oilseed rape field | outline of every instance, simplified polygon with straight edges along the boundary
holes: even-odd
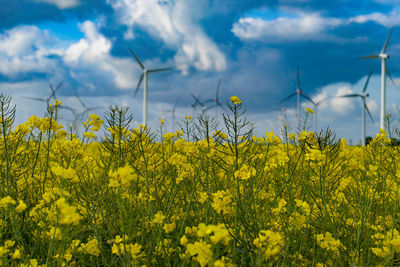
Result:
[[[236,96],[226,103],[229,111],[224,117],[224,130],[211,119],[186,117],[181,124],[181,130],[172,133],[165,131],[164,121],[160,121],[160,128],[153,132],[143,126],[134,129],[129,125],[132,119],[127,108],[111,107],[102,118],[92,113],[83,124],[82,134],[60,124],[57,119],[57,113],[62,104],[58,101],[48,107],[47,116],[40,118],[33,116],[20,125],[14,125],[15,111],[8,96],[0,95],[0,182],[0,262],[2,266],[263,266],[390,266],[400,264],[400,226],[399,222],[400,196],[400,148],[390,145],[389,133],[382,131],[365,147],[347,145],[344,139],[336,140],[333,131],[287,133],[283,140],[271,131],[260,137],[255,137],[245,117],[244,103]]]

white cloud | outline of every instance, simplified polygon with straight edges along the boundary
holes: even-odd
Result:
[[[45,30],[41,30],[35,26],[19,26],[11,29],[0,35],[0,74],[11,77],[17,77],[22,74],[34,72],[47,74],[51,76],[56,80],[62,80],[67,72],[81,84],[87,84],[94,81],[87,80],[97,76],[102,78],[109,77],[116,86],[121,89],[130,89],[135,86],[138,78],[136,64],[129,58],[117,58],[110,55],[112,45],[111,41],[102,35],[99,31],[99,26],[90,21],[86,21],[80,25],[80,30],[84,33],[84,37],[75,43],[69,44],[56,39]]]
[[[377,12],[369,14],[365,14],[352,17],[346,19],[330,17],[323,17],[318,13],[304,13],[298,10],[291,10],[295,17],[280,17],[271,20],[267,19],[250,17],[240,18],[238,22],[234,23],[231,31],[238,37],[243,40],[265,40],[272,42],[291,40],[316,40],[327,39],[341,42],[350,40],[328,35],[326,33],[327,30],[353,23],[357,23],[362,24],[371,21],[382,25],[388,27],[400,25],[400,10],[396,9],[387,14]],[[359,36],[351,41],[361,41],[364,39]]]
[[[349,23],[353,22],[360,23],[365,23],[369,21],[373,21],[384,26],[389,27],[397,25],[400,25],[400,14],[399,10],[395,10],[387,14],[385,14],[377,12],[369,14],[363,15],[359,15],[349,19],[348,20]]]
[[[272,20],[265,20],[261,18],[253,18],[251,17],[238,19],[239,21],[233,25],[232,32],[238,37],[242,39],[257,39],[278,38],[288,40],[309,39],[310,37],[314,37],[321,33],[323,33],[326,29],[335,27],[341,24],[342,20],[334,18],[324,18],[315,12],[311,14],[301,14],[297,17],[293,18],[286,17],[282,17]]]
[[[353,99],[351,98],[339,97],[337,96],[342,96],[344,95],[353,93],[353,91],[348,87],[339,87],[335,95],[335,97],[330,100],[330,104],[333,110],[342,115],[348,114],[348,113],[354,109]]]
[[[4,75],[13,76],[26,72],[36,72],[49,73],[56,66],[56,62],[47,57],[57,51],[53,51],[48,47],[53,41],[47,32],[41,30],[35,26],[18,26],[7,31],[3,34],[0,34],[0,73]]]
[[[79,5],[80,5],[80,0],[36,0],[36,2],[43,2],[55,5],[59,8],[62,9],[66,9],[75,7]]]
[[[15,56],[23,54],[31,54],[34,50],[39,48],[42,45],[43,41],[46,37],[47,33],[42,31],[35,26],[19,26],[6,31],[4,34],[0,35],[0,53],[4,54],[8,56]]]
[[[198,20],[202,11],[202,1],[191,1],[183,0],[169,1],[147,0],[109,0],[116,11],[121,23],[127,25],[129,29],[125,36],[127,38],[134,38],[134,28],[138,26],[145,30],[154,37],[163,40],[168,47],[178,50],[175,59],[177,66],[183,73],[187,73],[190,66],[194,66],[197,70],[214,70],[221,71],[226,69],[226,60],[225,56],[214,42],[207,36],[199,25]]]
[[[120,89],[128,89],[134,87],[137,77],[133,75],[135,72],[135,65],[131,59],[122,59],[113,57],[109,54],[112,46],[111,41],[104,37],[99,31],[97,25],[90,21],[86,21],[79,26],[80,30],[86,35],[76,43],[69,46],[65,51],[63,55],[64,60],[72,69],[74,74],[79,80],[79,69],[83,67],[95,69],[99,69],[112,75],[115,83]]]

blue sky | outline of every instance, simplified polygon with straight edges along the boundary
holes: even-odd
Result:
[[[296,67],[300,66],[300,76],[303,91],[315,100],[342,94],[361,91],[370,68],[375,64],[375,70],[368,89],[369,93],[368,105],[376,122],[367,121],[367,135],[375,135],[379,128],[380,62],[356,60],[357,57],[379,52],[391,27],[395,27],[387,53],[391,56],[387,64],[395,81],[400,85],[400,0],[323,1],[289,0],[274,1],[206,0],[16,0],[0,2],[0,91],[11,95],[18,106],[18,122],[23,122],[30,114],[42,115],[44,111],[42,103],[23,98],[27,96],[46,98],[50,92],[48,84],[64,82],[57,96],[66,104],[75,108],[82,108],[73,93],[77,92],[88,106],[129,105],[138,124],[141,120],[142,91],[134,98],[133,93],[141,73],[139,67],[129,54],[128,47],[134,50],[148,68],[175,67],[173,72],[155,74],[149,78],[149,125],[155,128],[161,117],[165,117],[169,127],[173,125],[169,110],[179,98],[176,114],[179,119],[192,112],[190,92],[204,100],[213,97],[218,80],[222,79],[220,98],[225,99],[236,94],[244,101],[249,119],[255,123],[258,135],[262,135],[266,130],[279,132],[279,123],[284,116],[295,129],[295,99],[288,103],[286,113],[280,112],[278,102],[296,89]],[[322,102],[318,112],[318,128],[330,127],[339,135],[358,142],[360,138],[361,99],[336,98]],[[400,105],[400,88],[388,83],[387,109],[397,121],[400,116],[395,105]],[[66,119],[72,115],[65,112]],[[213,111],[209,115],[222,113]],[[303,101],[303,109],[308,105]],[[102,114],[106,109],[97,111]]]

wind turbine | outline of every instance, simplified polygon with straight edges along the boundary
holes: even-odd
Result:
[[[50,104],[50,101],[53,97],[54,101],[56,99],[56,95],[55,94],[58,89],[62,86],[63,82],[60,82],[54,90],[54,88],[51,82],[49,85],[50,85],[51,94],[46,98],[30,97],[23,97],[25,98],[33,100],[42,102],[46,102],[47,106],[51,105]]]
[[[192,92],[191,95],[194,98],[195,102],[190,106],[193,108],[194,112],[196,112],[196,108],[198,104],[200,107],[201,105],[202,111],[203,114],[204,112],[205,111],[207,107],[205,105],[199,98],[200,97],[196,97]]]
[[[296,114],[298,121],[297,129],[300,130],[301,119],[300,106],[300,98],[302,97],[309,101],[315,105],[315,104],[311,98],[304,94],[301,88],[300,83],[299,71],[299,67],[297,67],[297,78],[296,91],[280,101],[279,103],[281,104],[286,101],[287,101],[293,97],[293,96],[297,95],[297,110]]]
[[[366,56],[360,57],[360,59],[380,59],[381,61],[381,96],[380,123],[380,127],[381,129],[385,129],[384,120],[386,112],[386,74],[388,75],[391,80],[393,84],[395,84],[391,75],[386,65],[386,60],[390,57],[389,55],[385,53],[389,44],[390,39],[393,31],[393,27],[392,27],[384,44],[382,49],[379,54],[370,55]]]
[[[370,112],[367,106],[366,102],[366,98],[369,97],[369,94],[367,93],[366,92],[369,81],[373,71],[374,67],[372,67],[372,68],[365,83],[362,93],[358,94],[350,94],[339,96],[340,97],[361,97],[363,103],[362,110],[362,117],[361,136],[361,142],[362,146],[365,146],[366,144],[365,135],[366,137],[366,125],[365,112],[366,110],[368,114],[372,121],[374,121]]]
[[[178,98],[175,103],[172,109],[163,110],[163,112],[166,112],[171,113],[172,117],[172,127],[171,131],[174,131],[175,127],[176,120],[177,122],[175,111],[176,113],[176,108],[180,100],[180,98]]]
[[[78,119],[83,119],[85,115],[86,114],[93,110],[104,108],[100,106],[94,107],[87,107],[82,100],[79,95],[78,95],[77,92],[74,93],[76,97],[82,106],[83,107],[83,111],[79,113],[74,113],[77,111],[75,110],[71,110],[74,114],[75,116],[74,121],[76,121]]]
[[[221,79],[219,79],[216,90],[216,93],[215,98],[208,100],[204,103],[214,102],[214,104],[206,108],[205,108],[203,112],[205,112],[210,109],[215,108],[221,107],[224,111],[225,110],[222,103],[219,100],[219,92],[221,84]],[[217,109],[216,114],[218,111]],[[217,117],[217,114],[216,115]]]
[[[146,69],[142,62],[140,60],[133,51],[129,48],[129,50],[132,55],[136,60],[139,65],[143,71],[142,75],[141,75],[135,91],[135,96],[136,96],[143,81],[144,79],[144,83],[143,104],[143,119],[142,123],[143,125],[147,125],[147,114],[148,110],[147,106],[148,102],[148,74],[170,70],[173,68],[169,67],[167,68],[151,69]]]

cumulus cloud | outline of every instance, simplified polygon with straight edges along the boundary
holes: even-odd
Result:
[[[82,68],[86,68],[99,69],[107,73],[112,75],[115,83],[119,88],[124,89],[132,88],[136,82],[137,78],[132,75],[135,69],[133,61],[130,59],[122,59],[113,57],[109,54],[112,46],[111,41],[102,35],[99,31],[99,26],[90,21],[86,21],[80,25],[79,28],[84,34],[84,38],[80,39],[78,42],[71,45],[66,49],[63,55],[63,59],[66,64],[74,70],[74,75],[79,76],[79,70]]]
[[[11,29],[0,35],[0,74],[13,78],[17,78],[25,74],[34,73],[39,73],[46,74],[58,80],[63,79],[67,73],[81,84],[88,84],[95,77],[111,81],[111,84],[115,84],[119,89],[132,89],[137,81],[138,75],[134,75],[136,68],[135,63],[129,58],[123,59],[114,57],[110,55],[112,45],[111,41],[102,35],[99,31],[99,26],[90,21],[86,21],[80,25],[80,30],[84,33],[84,37],[77,42],[71,44],[67,44],[53,37],[46,31],[42,30],[35,26],[19,26]]]
[[[108,0],[117,13],[121,23],[129,27],[128,31],[125,35],[126,38],[134,38],[134,30],[137,26],[145,30],[154,37],[160,39],[169,47],[176,50],[175,61],[178,67],[183,73],[187,73],[190,66],[194,66],[197,70],[214,70],[221,71],[226,69],[226,60],[225,56],[214,42],[205,34],[198,21],[202,12],[202,5],[201,1],[191,1],[183,0],[169,1],[147,0]]]
[[[293,18],[286,17],[282,17],[272,20],[267,20],[260,18],[254,18],[250,17],[241,19],[233,25],[232,32],[238,37],[242,39],[257,39],[278,38],[288,40],[308,39],[317,35],[323,32],[327,29],[340,25],[343,22],[339,19],[333,18],[323,18],[317,13],[313,13],[311,14],[301,14],[297,17]]]
[[[18,26],[7,31],[3,34],[0,34],[0,73],[7,76],[15,76],[22,73],[29,72],[36,72],[49,73],[55,66],[56,62],[47,57],[57,51],[52,51],[49,47],[50,43],[53,41],[47,32],[41,30],[35,26]]]
[[[55,5],[59,8],[62,9],[66,9],[75,7],[79,5],[80,5],[80,0],[36,0],[36,2],[43,2]]]
[[[348,94],[355,93],[348,87],[339,87],[335,95],[335,97],[330,100],[330,104],[333,110],[342,115],[344,115],[348,113],[354,109],[353,99],[349,98],[342,97],[338,97],[338,96],[342,96]]]

